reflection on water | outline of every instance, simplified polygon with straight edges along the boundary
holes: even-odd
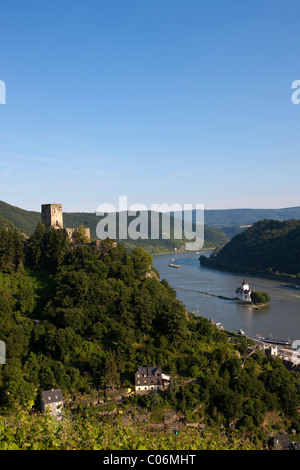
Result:
[[[194,252],[188,252],[169,255],[154,255],[154,267],[159,271],[161,279],[165,278],[176,291],[178,299],[182,301],[188,310],[195,313],[199,310],[199,315],[213,319],[215,323],[221,323],[224,328],[234,331],[241,329],[249,336],[254,337],[258,334],[265,336],[272,334],[275,338],[284,339],[289,337],[292,341],[300,339],[300,292],[281,286],[279,281],[247,276],[247,280],[251,288],[269,293],[271,300],[268,306],[261,310],[254,309],[250,306],[245,306],[233,301],[222,299],[201,293],[198,291],[231,298],[235,296],[235,291],[245,277],[243,273],[239,274],[228,273],[201,267],[199,260],[199,255]],[[172,262],[181,267],[178,269],[172,268],[167,265]],[[201,254],[209,255],[209,251]]]

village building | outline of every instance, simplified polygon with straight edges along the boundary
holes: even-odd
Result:
[[[52,389],[50,390],[41,392],[41,409],[43,413],[49,413],[54,416],[59,418],[60,417],[61,417],[63,405],[63,397],[61,389]]]
[[[135,392],[139,394],[147,393],[157,391],[161,391],[166,390],[169,386],[171,377],[168,375],[162,373],[161,369],[155,366],[147,366],[145,367],[139,367],[135,374]]]
[[[286,433],[281,433],[283,434],[278,434],[274,436],[271,440],[274,449],[281,450],[298,450],[296,445],[296,448],[293,443],[289,437]]]

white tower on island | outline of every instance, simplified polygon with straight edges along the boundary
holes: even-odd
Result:
[[[246,280],[245,278],[241,286],[242,287],[237,288],[236,292],[238,299],[247,302],[251,302],[251,290],[249,285]]]

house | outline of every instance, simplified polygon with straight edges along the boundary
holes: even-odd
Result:
[[[135,393],[142,393],[153,392],[159,390],[164,390],[169,387],[170,377],[162,373],[161,369],[155,366],[147,366],[145,367],[139,367],[135,374]]]
[[[287,434],[278,434],[273,437],[273,445],[275,449],[282,450],[293,450],[293,444],[291,440]]]
[[[168,389],[168,388],[170,384],[171,377],[172,376],[168,375],[162,373],[162,389],[164,390]]]
[[[63,405],[63,397],[61,389],[52,389],[50,390],[41,392],[41,408],[43,413],[50,412],[50,414],[57,417],[61,417]]]

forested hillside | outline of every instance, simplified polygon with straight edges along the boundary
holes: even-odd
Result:
[[[0,230],[3,229],[7,229],[14,230],[15,228],[15,227],[11,222],[1,215],[0,216]]]
[[[243,232],[233,237],[231,241],[220,250],[212,254],[211,258],[201,257],[200,262],[204,266],[236,271],[270,274],[273,273],[300,276],[300,220],[279,221],[269,220],[264,220],[254,224],[254,225]]]
[[[124,448],[130,448],[125,436],[123,441],[114,421],[106,421],[110,431],[100,432],[98,423],[104,421],[99,407],[74,405],[76,397],[104,393],[110,389],[132,384],[134,373],[139,366],[156,365],[172,376],[172,385],[167,392],[147,397],[132,397],[124,404],[123,413],[129,406],[131,415],[144,408],[156,422],[164,409],[172,409],[181,413],[186,421],[202,423],[214,429],[219,437],[203,440],[196,445],[223,448],[233,430],[238,434],[240,447],[244,439],[256,448],[267,445],[268,435],[277,416],[280,428],[300,430],[298,413],[300,385],[298,373],[288,372],[279,359],[265,356],[261,351],[247,357],[247,340],[243,337],[236,337],[234,342],[229,342],[227,335],[206,319],[189,314],[167,282],[160,279],[152,264],[152,257],[140,247],[128,252],[122,243],[115,247],[108,239],[99,251],[94,244],[72,247],[64,231],[46,230],[40,222],[31,239],[24,241],[16,231],[0,231],[0,339],[6,343],[6,363],[0,367],[0,445],[22,448],[81,448],[86,439],[96,448],[110,448],[110,443],[117,442]],[[40,413],[40,391],[60,387],[70,401],[65,411],[69,417],[60,427],[37,418],[20,417],[20,412]],[[150,447],[152,441],[159,447],[159,433],[153,440],[140,437],[144,434],[131,432],[130,446],[136,446],[141,442]],[[1,423],[7,422],[9,416],[15,430],[11,435]],[[17,423],[22,421],[31,438],[19,433]],[[191,432],[187,446],[193,447],[197,441]],[[93,431],[93,438],[84,437],[84,433]],[[161,438],[161,446],[168,446],[167,441]],[[110,432],[112,436],[109,443],[105,437]],[[57,439],[61,432],[65,437]]]

